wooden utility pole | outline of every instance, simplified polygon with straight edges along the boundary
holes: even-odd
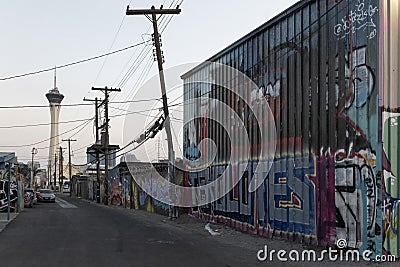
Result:
[[[32,151],[32,157],[31,172],[30,187],[31,188],[33,188],[34,184],[34,155],[38,153],[36,148],[33,148]]]
[[[69,157],[69,161],[68,165],[69,169],[69,175],[70,191],[70,197],[72,193],[72,188],[71,184],[72,178],[72,173],[71,156],[71,142],[78,141],[74,139],[64,139],[61,141],[67,141],[68,143]]]
[[[95,146],[96,164],[96,178],[97,183],[96,190],[96,202],[98,203],[102,202],[100,200],[100,160],[99,156],[100,152],[98,148],[96,147]],[[98,108],[99,108],[98,101],[102,101],[96,97],[95,100],[87,99],[85,98],[82,100],[87,101],[94,101],[95,103],[95,129],[96,127],[95,134],[95,145],[97,145],[99,141],[99,122],[98,124],[99,119]]]
[[[63,148],[60,146],[59,165],[59,191],[61,191],[61,188],[63,184]]]
[[[48,166],[48,183],[47,188],[50,188],[51,190],[51,178],[52,174],[51,165],[49,162]],[[49,160],[50,163],[51,161]]]
[[[55,162],[54,177],[54,185],[53,189],[56,190],[56,178],[57,170],[56,172],[57,168],[57,155],[55,152]]]
[[[98,91],[102,91],[103,92],[105,96],[104,100],[100,103],[99,107],[103,105],[104,105],[105,121],[103,125],[98,128],[103,129],[103,130],[105,134],[104,138],[104,142],[103,149],[104,147],[105,167],[104,190],[104,204],[108,206],[108,182],[109,150],[109,116],[108,111],[109,97],[109,93],[112,92],[119,92],[122,90],[120,89],[110,88],[106,87],[102,88],[98,88],[92,87],[92,90]]]
[[[144,15],[152,22],[154,31],[153,38],[158,64],[159,76],[162,96],[163,104],[163,108],[165,119],[165,126],[167,138],[168,146],[168,178],[169,182],[174,183],[174,163],[175,155],[173,147],[173,141],[172,137],[170,120],[169,115],[168,102],[166,92],[165,80],[163,68],[164,59],[163,54],[161,50],[161,45],[157,22],[157,15],[176,14],[180,14],[181,10],[178,5],[176,9],[158,9],[153,6],[149,9],[144,9],[130,10],[128,5],[126,12],[126,15]],[[169,218],[172,219],[176,218],[177,216],[175,207],[169,205]],[[170,196],[173,197],[172,192],[170,192]]]

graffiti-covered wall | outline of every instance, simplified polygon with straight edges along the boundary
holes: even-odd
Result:
[[[7,211],[8,205],[8,170],[3,170],[5,171],[0,171],[0,212],[2,212]],[[12,168],[11,178],[12,176],[10,187],[10,205],[11,211],[15,211],[17,209],[18,201],[18,187],[15,178],[14,171]]]
[[[200,142],[207,138],[214,140],[218,147],[214,162],[206,169],[188,174],[193,186],[214,182],[231,164],[233,172],[245,168],[244,173],[236,186],[222,198],[207,206],[199,207],[200,211],[218,217],[248,225],[252,231],[262,231],[265,236],[278,236],[314,242],[320,245],[334,245],[338,239],[345,239],[349,247],[369,250],[376,254],[383,254],[383,238],[389,230],[398,243],[397,233],[400,208],[396,199],[397,191],[391,189],[391,212],[384,219],[397,227],[389,229],[383,225],[382,204],[382,189],[384,175],[388,175],[388,169],[383,173],[382,165],[398,160],[397,141],[388,146],[395,152],[388,158],[382,155],[379,97],[380,89],[380,16],[381,2],[377,0],[333,1],[321,0],[317,1],[301,1],[281,14],[233,44],[209,60],[230,66],[246,74],[257,86],[245,93],[245,101],[225,88],[197,82],[210,74],[223,78],[225,74],[207,64],[203,64],[183,75],[184,83],[184,155],[189,161],[200,158]],[[229,154],[243,149],[228,141],[226,130],[215,121],[200,117],[217,112],[214,108],[216,99],[231,107],[242,121],[248,133],[251,149],[249,162],[229,161]],[[265,121],[257,120],[245,103],[256,105],[262,98],[267,100],[275,121],[277,135],[275,159],[269,172],[257,173],[257,166],[261,160],[259,152],[262,141],[259,131]],[[391,117],[385,134],[398,138],[397,118]],[[249,192],[249,182],[253,176],[265,181],[255,192]],[[221,113],[216,116],[235,128],[235,121]],[[396,175],[396,162],[389,173]],[[391,183],[392,188],[398,189],[398,185]],[[190,101],[201,96],[200,100]]]
[[[158,199],[162,199],[169,195],[167,182],[168,172],[168,163],[127,163],[133,179],[132,183],[133,203],[135,209],[145,210],[149,212],[155,212],[161,214],[168,215],[169,206],[166,204],[157,200]],[[174,183],[181,186],[183,182],[183,173],[176,169]],[[153,179],[153,178],[158,176],[164,177],[166,181]],[[139,187],[138,181],[145,181]],[[157,199],[153,198],[152,196],[156,197]]]
[[[399,84],[400,71],[399,66],[400,62],[399,45],[400,40],[399,29],[399,8],[398,1],[383,0],[381,4],[381,9],[383,14],[381,17],[381,27],[380,43],[382,55],[381,60],[381,69],[383,70],[380,76],[381,86],[381,91],[380,105],[382,113],[382,132],[381,136],[383,143],[383,155],[382,159],[384,183],[383,184],[383,200],[384,204],[383,209],[383,228],[384,232],[383,241],[384,250],[388,253],[400,258],[400,239],[399,235],[400,225],[400,185],[399,181],[400,173],[399,166],[400,152],[400,125],[400,97]]]

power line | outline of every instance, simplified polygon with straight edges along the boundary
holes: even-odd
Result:
[[[123,17],[123,18],[116,33],[112,42],[109,48],[109,52],[108,50],[109,53],[113,47],[115,43],[119,33],[122,27],[126,17],[125,13]],[[99,77],[107,61],[108,56],[107,58],[106,56],[98,72],[94,83],[92,84],[96,84]],[[131,0],[128,5],[130,5],[132,1],[133,0]]]
[[[118,87],[123,88],[129,80],[138,69],[145,59],[147,54],[151,51],[151,47],[145,46],[137,57],[120,82]],[[154,63],[151,56],[142,71],[134,86],[133,86],[128,95],[125,99],[128,99],[143,82],[150,72],[151,68]],[[163,23],[167,16],[162,16],[160,19],[160,27],[162,28],[161,33],[163,33],[166,28],[171,21],[173,17],[172,15],[167,22],[163,26]],[[173,0],[168,8],[170,8],[175,4],[175,0]],[[125,69],[126,65],[130,62],[133,57],[133,54],[132,56],[125,65],[123,69]],[[148,33],[151,29],[151,25],[147,31]],[[140,60],[136,67],[134,64]],[[182,0],[178,5],[180,5],[184,2]],[[143,53],[143,58],[139,60],[142,55]],[[122,70],[119,76],[124,72]],[[164,6],[166,1],[165,0],[163,4]],[[115,80],[114,84],[117,82]]]
[[[125,74],[122,79],[118,84],[117,87],[123,88],[125,85],[143,62],[146,56],[151,50],[151,46],[144,46],[141,51]],[[165,18],[165,16],[160,18],[160,24],[162,24]],[[126,65],[130,62],[133,56],[132,54],[132,56],[125,65],[123,69],[125,69]],[[173,0],[171,4],[170,3],[170,8],[171,8],[175,1],[176,0]],[[148,31],[147,29],[146,34],[150,32],[151,26],[149,26]],[[163,3],[164,6],[166,2],[166,0]],[[136,66],[135,64],[139,61],[140,61]],[[119,76],[122,74],[123,70],[122,70],[120,75]],[[139,58],[143,57],[142,58],[142,59]]]
[[[15,106],[0,106],[0,109],[14,109],[31,108],[47,108],[50,106],[48,105],[19,105]],[[83,106],[87,106],[91,104],[84,103],[80,103],[78,104],[61,104],[58,106],[63,107],[70,107]]]
[[[145,79],[148,75],[154,63],[154,62],[151,55],[148,59],[146,64],[139,75],[139,77],[137,78],[135,83],[127,97],[126,96],[125,100],[130,98],[136,91],[135,89],[139,87],[144,81]],[[120,107],[125,107],[123,106],[127,103],[124,103],[119,106]]]
[[[38,123],[36,124],[14,125],[6,126],[0,126],[0,129],[9,129],[22,128],[33,127],[46,126],[54,124],[55,123]],[[109,106],[111,108],[127,112],[128,113],[124,114],[122,113],[110,116],[111,117],[117,117],[126,115],[131,114],[141,114],[146,115],[148,114],[143,114],[143,112],[153,111],[152,110],[133,111],[125,110]],[[67,121],[63,121],[56,123],[59,124],[66,124],[80,122],[85,122],[89,120],[92,120],[92,118],[83,118],[85,119],[80,119]],[[160,100],[158,99],[155,99],[151,100],[146,100],[149,101]]]
[[[46,126],[54,124],[66,124],[78,122],[85,122],[92,119],[88,118],[84,118],[86,119],[81,119],[68,121],[64,121],[56,123],[40,123],[36,124],[18,125],[4,126],[0,126],[0,129],[7,129],[22,128],[31,127]]]
[[[146,116],[153,118],[157,118],[157,120],[160,116],[161,112],[158,113],[158,115],[151,115],[143,112],[139,112],[136,114]],[[111,108],[115,110],[116,110],[129,113],[131,111],[124,109],[112,107],[109,108]],[[179,122],[184,121],[178,118],[169,118],[173,121]],[[116,114],[119,115],[123,115],[123,113],[118,113],[120,114]]]
[[[29,144],[21,145],[9,145],[3,146],[5,145],[0,145],[1,148],[13,148],[30,147],[39,144],[43,143],[50,140],[54,138],[65,134],[71,132],[80,127],[86,123],[90,122],[91,121],[95,119],[93,118],[87,122],[81,124],[76,127],[73,128],[69,130],[57,135],[53,137],[51,137],[41,141]],[[41,149],[43,149],[42,147]]]
[[[144,46],[142,50],[125,75],[118,85],[118,87],[124,87],[133,74],[138,70],[140,65],[142,64],[146,57],[144,54],[143,57],[140,61],[136,67],[135,64],[139,59],[144,51],[147,49],[146,55],[150,50],[151,52],[151,47]],[[129,99],[138,87],[142,85],[145,79],[149,74],[154,63],[153,56],[150,56],[147,62],[142,71],[128,95],[125,99]],[[168,20],[166,15],[161,17],[160,22],[160,27],[162,28],[160,32],[163,33],[173,18],[175,16],[171,15]],[[173,0],[168,8],[170,8],[178,3],[178,1]],[[177,6],[181,6],[184,0],[181,0]],[[152,28],[150,26],[147,32]],[[166,23],[163,23],[166,18]],[[130,59],[127,64],[132,60]],[[124,106],[123,103],[120,107]],[[165,5],[165,0],[164,3]]]
[[[59,66],[57,66],[58,69],[67,67],[83,63],[97,59],[110,55],[118,53],[144,44],[147,42],[141,42],[136,44],[117,50],[104,54],[77,61]],[[0,81],[2,81],[14,79],[42,73],[55,70],[53,66],[52,68],[43,69],[38,71],[30,72],[18,75],[0,78]]]
[[[0,106],[0,109],[13,109],[32,108],[47,108],[50,106],[48,105],[19,105],[15,106]],[[156,100],[161,100],[161,98],[155,98],[153,99],[131,100],[123,101],[118,101],[110,102],[110,104],[118,104],[133,103],[144,102],[148,102]],[[67,107],[86,106],[91,106],[94,104],[86,103],[76,103],[74,104],[61,104],[58,106],[63,107]]]
[[[29,144],[21,145],[0,145],[0,148],[15,148],[28,147],[43,143],[52,139],[53,138],[66,134],[75,130],[84,125],[84,129],[90,122],[94,121],[94,117],[83,121],[85,122],[81,124],[56,136],[55,137],[51,137],[44,140]],[[145,112],[149,112],[155,110],[153,109],[149,109],[145,110],[135,111],[128,112],[124,114],[110,115],[109,118],[113,118],[118,117],[135,114],[137,114],[144,115],[141,113]],[[181,105],[182,104],[176,104],[174,105],[170,105],[170,107]],[[49,147],[43,147],[41,148],[37,148],[40,149],[44,149]],[[71,139],[74,135],[70,137]],[[79,132],[82,130],[78,131]]]

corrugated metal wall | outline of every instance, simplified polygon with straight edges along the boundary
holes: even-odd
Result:
[[[400,184],[398,180],[400,176],[399,163],[400,123],[400,87],[399,79],[400,75],[399,68],[400,61],[399,46],[400,42],[399,23],[400,19],[399,14],[399,2],[396,0],[383,0],[381,9],[383,14],[381,16],[381,43],[383,54],[381,61],[381,68],[384,71],[380,77],[382,86],[381,90],[383,93],[383,114],[382,118],[383,128],[383,152],[384,186],[384,219],[383,223],[384,231],[384,249],[399,258],[400,256],[400,240],[399,236],[400,224]]]
[[[321,245],[334,244],[338,239],[345,238],[349,246],[363,251],[368,249],[377,254],[382,254],[383,231],[382,203],[382,145],[380,141],[379,84],[379,49],[380,39],[379,32],[380,0],[335,1],[329,0],[302,1],[213,57],[211,61],[229,65],[243,72],[259,86],[247,94],[249,103],[258,100],[252,96],[261,93],[267,99],[275,119],[278,137],[275,160],[270,173],[256,173],[258,177],[266,178],[264,184],[254,193],[247,193],[248,182],[257,166],[260,142],[253,118],[237,97],[216,86],[208,86],[194,81],[205,78],[210,72],[207,66],[199,67],[184,75],[184,120],[213,112],[213,99],[218,99],[231,106],[243,120],[249,133],[252,150],[252,159],[238,185],[225,197],[206,207],[201,207],[203,211],[219,218],[241,222],[257,232],[261,228],[265,236],[279,236],[291,239],[311,240]],[[215,180],[225,170],[226,164],[231,163],[234,171],[245,166],[239,161],[227,162],[230,151],[241,147],[229,147],[225,131],[215,122],[197,118],[184,126],[184,152],[186,157],[196,159],[199,155],[199,142],[206,137],[214,140],[219,147],[214,164],[205,171],[189,174],[190,179],[197,185]],[[193,102],[189,99],[204,95],[207,99]],[[399,41],[393,41],[392,53]],[[398,209],[394,216],[398,227]],[[219,114],[221,119],[228,120],[223,114]],[[398,98],[398,89],[393,97]],[[398,252],[389,251],[398,256]],[[396,157],[399,150],[395,148]],[[394,240],[399,241],[397,235]]]

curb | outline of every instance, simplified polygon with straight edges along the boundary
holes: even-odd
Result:
[[[0,233],[5,229],[7,225],[13,221],[20,213],[11,213],[10,216],[10,220],[6,220],[6,219],[4,220],[0,219]]]

